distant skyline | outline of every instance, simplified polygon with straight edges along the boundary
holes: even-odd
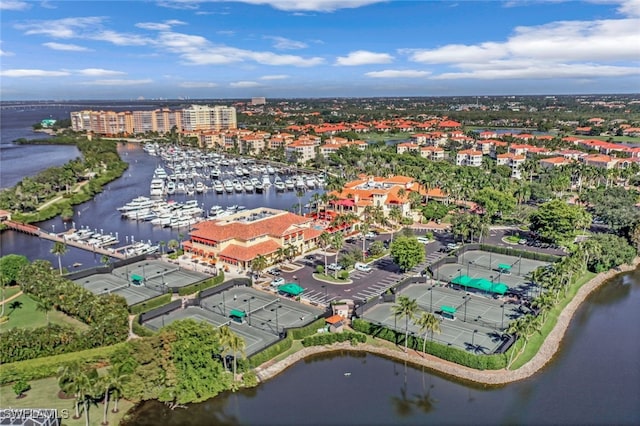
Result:
[[[640,0],[596,0],[583,2],[555,0],[475,1],[279,0],[38,1],[6,0],[0,1],[0,97],[4,100],[243,98],[263,96],[271,98],[573,94],[640,93]]]

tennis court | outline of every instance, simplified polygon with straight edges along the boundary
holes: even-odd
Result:
[[[458,256],[458,263],[444,264],[434,270],[434,278],[440,281],[448,283],[455,279],[463,276],[467,276],[471,278],[483,278],[495,284],[502,283],[506,285],[511,289],[526,288],[528,280],[526,277],[533,271],[539,267],[548,265],[550,263],[541,261],[494,253],[477,250],[472,250]]]
[[[112,275],[128,281],[143,281],[146,283],[152,283],[158,286],[165,286],[169,288],[178,288],[193,284],[210,278],[210,275],[199,272],[182,269],[178,265],[160,260],[146,260],[123,266],[114,268]]]
[[[106,294],[116,294],[124,297],[129,306],[136,304],[163,294],[163,290],[161,286],[156,286],[152,284],[148,285],[134,285],[125,280],[110,274],[96,274],[74,281],[74,282],[97,295]]]
[[[440,319],[441,334],[434,333],[433,340],[438,343],[459,348],[479,354],[490,354],[495,352],[502,342],[501,333],[474,321],[464,323],[457,314],[455,320]],[[381,324],[390,329],[394,329],[399,333],[398,340],[399,345],[403,342],[405,330],[405,318],[396,318],[392,312],[393,303],[383,303],[375,306],[364,313],[364,319],[375,324]],[[424,333],[409,319],[408,326],[409,334],[424,337]],[[419,309],[415,317],[420,316],[423,309]],[[426,338],[431,339],[430,332]]]
[[[320,309],[301,304],[276,295],[265,293],[246,287],[235,287],[228,290],[218,293],[201,300],[200,307],[227,318],[232,318],[249,326],[277,335],[285,328],[300,327],[308,324],[315,320],[324,312]]]

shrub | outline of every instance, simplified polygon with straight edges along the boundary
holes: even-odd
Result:
[[[219,274],[214,277],[198,283],[193,284],[183,287],[179,288],[178,293],[180,296],[184,296],[196,293],[203,290],[216,286],[224,282],[224,273],[221,269]]]
[[[23,395],[25,391],[26,392],[31,389],[30,385],[27,381],[22,378],[19,379],[19,380],[15,382],[12,388],[15,394],[19,397]]]
[[[134,319],[132,323],[132,331],[137,335],[142,337],[146,337],[153,336],[154,332],[148,328],[143,326],[139,322],[139,315],[137,315]]]
[[[291,348],[293,341],[292,335],[288,333],[287,337],[274,344],[270,346],[264,350],[256,354],[249,358],[249,362],[252,367],[256,367],[272,359]]]
[[[167,293],[145,301],[131,306],[129,309],[132,314],[138,314],[149,311],[156,308],[167,304],[171,302],[172,295],[169,293]]]
[[[324,274],[325,270],[324,266],[322,265],[317,265],[315,269],[316,269],[316,273],[320,274]]]
[[[342,342],[349,341],[353,344],[366,342],[366,337],[363,333],[346,332],[341,333],[327,333],[317,334],[306,338],[302,340],[302,345],[306,347],[311,346],[323,345],[327,345],[338,342]]]
[[[349,272],[344,270],[341,270],[338,275],[341,280],[347,280],[349,277]]]
[[[299,340],[316,333],[318,329],[323,327],[325,322],[324,318],[321,318],[304,327],[288,330],[294,340]]]

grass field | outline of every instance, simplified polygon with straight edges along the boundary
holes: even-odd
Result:
[[[595,136],[573,135],[567,135],[571,137],[576,137],[588,139],[592,139],[604,141],[608,141],[610,138],[613,142],[636,143],[640,143],[640,137],[620,136]]]
[[[0,325],[0,332],[6,331],[13,328],[35,328],[42,327],[47,325],[47,320],[45,312],[37,311],[37,302],[28,295],[24,294],[8,303],[5,309],[5,316],[9,319]],[[49,313],[49,322],[55,324],[70,325],[77,329],[82,330],[88,329],[87,325],[60,312],[51,310]],[[21,302],[20,308],[12,309],[11,307],[14,302]]]
[[[83,414],[79,419],[71,419],[74,414],[74,399],[60,399],[58,396],[59,388],[57,382],[57,378],[53,377],[29,382],[32,388],[27,392],[25,397],[18,400],[10,385],[0,387],[0,407],[7,408],[56,408],[60,414],[66,409],[69,414],[69,418],[63,420],[63,425],[67,426],[81,426],[85,425],[85,419]],[[111,400],[108,416],[109,425],[117,425],[133,404],[125,400],[120,400],[118,404],[119,412],[114,414],[110,411],[113,406]],[[90,425],[95,426],[100,425],[103,419],[104,405],[101,403],[89,407],[89,413]]]
[[[545,322],[540,331],[531,336],[522,354],[514,360],[510,368],[512,370],[516,370],[531,360],[556,324],[558,317],[562,311],[573,298],[581,286],[582,286],[597,275],[591,272],[586,272],[569,289],[565,298],[561,302],[548,312]],[[523,339],[518,339],[513,350],[520,351]]]
[[[5,300],[8,299],[13,296],[19,292],[20,292],[20,287],[18,286],[12,286],[10,287],[5,287],[4,290],[4,294]]]

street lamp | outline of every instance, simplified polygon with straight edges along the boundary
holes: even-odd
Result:
[[[475,334],[479,331],[476,329],[474,329],[472,335],[472,346],[475,346],[474,342],[475,344],[474,340]]]
[[[433,312],[432,301],[433,303],[433,285],[428,289],[430,296],[430,312]]]
[[[504,315],[505,305],[504,302],[501,306],[502,310],[501,325],[501,329],[505,328],[504,327]]]
[[[254,297],[256,296],[251,296],[250,298],[246,299],[244,299],[244,302],[248,302],[248,309],[249,307],[248,314],[248,323],[251,327],[251,300],[256,298]]]
[[[464,296],[463,295],[464,303],[464,322],[466,322],[466,320],[467,304],[469,299],[469,295],[468,294]]]
[[[327,289],[326,285],[323,285],[320,287],[324,289],[325,297],[325,303],[329,302],[327,300],[328,298],[327,293]]]

